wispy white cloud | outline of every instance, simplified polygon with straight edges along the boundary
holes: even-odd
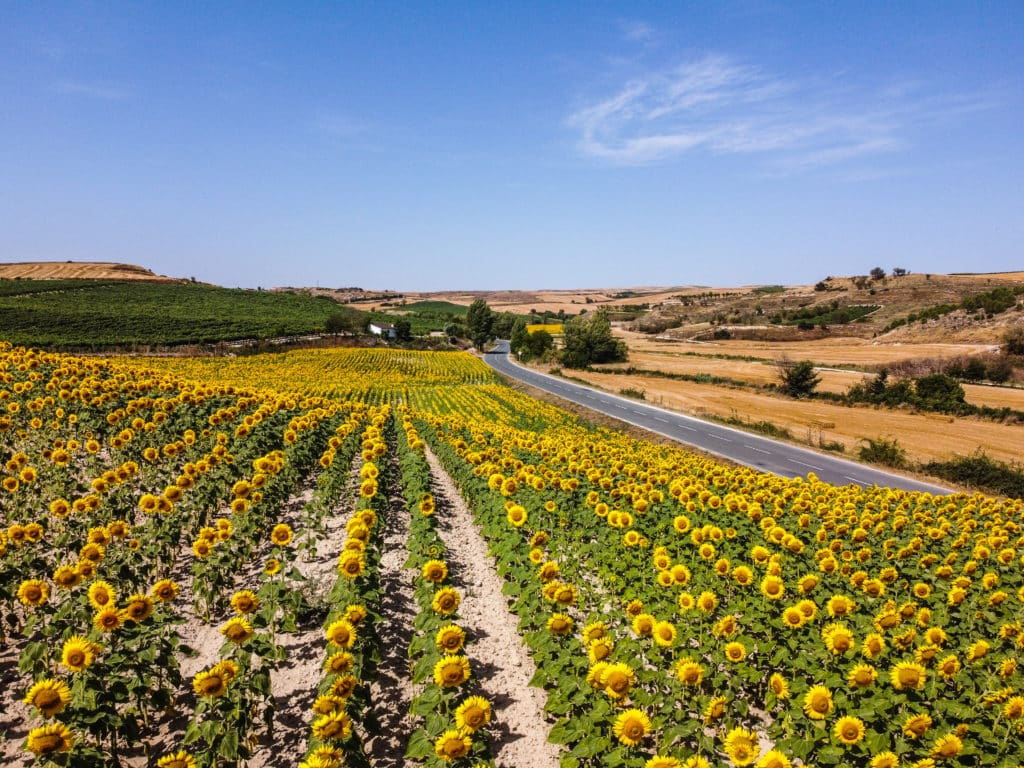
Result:
[[[53,88],[59,94],[84,97],[107,101],[123,101],[128,99],[131,91],[120,85],[111,83],[64,80],[56,83]]]
[[[654,27],[644,22],[635,20],[621,20],[619,23],[625,38],[630,41],[644,43],[654,41],[657,37],[657,33]]]
[[[667,70],[651,72],[624,83],[616,93],[573,112],[567,122],[579,131],[579,149],[586,155],[623,165],[644,165],[675,158],[686,153],[703,152],[715,155],[759,154],[777,172],[793,172],[821,166],[849,163],[859,158],[890,153],[908,145],[910,128],[992,106],[985,98],[924,94],[922,85],[905,82],[871,91],[845,84],[846,77],[801,81],[783,78],[723,55],[710,55]]]

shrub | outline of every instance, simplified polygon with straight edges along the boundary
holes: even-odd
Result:
[[[796,362],[784,359],[777,363],[782,391],[787,395],[796,398],[808,397],[812,395],[815,388],[820,381],[820,377],[815,373],[813,362],[808,360]]]
[[[895,438],[889,439],[881,437],[876,439],[864,438],[866,444],[859,449],[858,457],[861,461],[880,464],[895,468],[903,468],[906,464],[906,457],[905,450],[900,446]]]

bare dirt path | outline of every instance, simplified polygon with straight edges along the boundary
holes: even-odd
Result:
[[[465,626],[475,639],[470,651],[474,676],[478,678],[484,695],[494,707],[493,724],[489,731],[492,756],[499,767],[558,768],[558,747],[547,740],[551,725],[544,718],[543,709],[546,697],[542,690],[528,686],[536,668],[518,634],[516,618],[509,612],[495,564],[464,500],[452,481],[428,447],[425,454],[432,472],[431,490],[436,504],[440,535],[446,547],[455,585],[463,595],[459,610]]]

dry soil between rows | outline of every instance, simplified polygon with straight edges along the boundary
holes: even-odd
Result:
[[[484,696],[492,703],[494,714],[489,732],[492,755],[498,767],[517,768],[558,768],[558,748],[547,740],[551,727],[542,714],[546,696],[540,689],[528,685],[536,669],[518,633],[516,619],[509,611],[502,590],[502,583],[484,540],[476,527],[470,510],[451,478],[428,448],[426,456],[432,472],[432,491],[436,504],[440,535],[446,547],[454,584],[463,595],[460,607],[461,623],[475,639],[470,651],[473,674],[478,680]]]

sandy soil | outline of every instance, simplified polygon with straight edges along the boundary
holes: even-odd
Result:
[[[473,673],[494,709],[494,718],[488,730],[491,752],[498,768],[556,768],[559,763],[557,746],[546,741],[551,728],[542,715],[545,697],[542,690],[528,686],[536,668],[517,632],[516,619],[507,609],[506,599],[502,594],[502,580],[496,573],[495,564],[465,502],[429,448],[426,453],[433,477],[432,490],[437,506],[440,533],[448,552],[448,560],[455,585],[463,595],[459,610],[465,626],[475,640],[470,651]]]

